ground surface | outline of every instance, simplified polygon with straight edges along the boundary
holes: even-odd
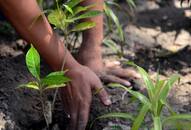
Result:
[[[138,7],[132,22],[128,23],[126,18],[120,13],[120,21],[123,21],[124,29],[126,34],[125,57],[126,58],[145,68],[154,77],[159,68],[161,75],[163,79],[175,73],[181,74],[181,79],[180,84],[175,85],[169,96],[169,102],[177,112],[184,113],[191,113],[191,43],[190,45],[191,38],[190,34],[191,20],[190,21],[191,11],[187,8],[180,8],[176,1],[174,7],[172,4],[168,5],[166,3],[144,2],[146,0],[139,0]],[[14,89],[20,84],[32,80],[32,78],[26,68],[24,61],[24,49],[25,45],[14,35],[1,35],[0,40],[0,129],[5,130],[42,130],[45,125],[42,119],[42,115],[40,114],[39,107],[38,93],[27,90],[20,90]],[[113,105],[110,107],[104,107],[95,96],[92,106],[90,120],[100,115],[110,112],[119,112],[136,113],[136,108],[140,105],[137,103],[129,104],[130,100],[129,94],[124,94],[124,90],[108,89],[109,92],[112,98]],[[100,130],[104,128],[104,130],[110,130],[109,126],[115,124],[121,125],[124,130],[130,129],[129,125],[130,121],[114,120],[102,120],[97,122],[93,130]],[[60,107],[58,107],[53,123],[53,130],[59,130],[57,126],[62,120],[56,115],[62,115]],[[104,58],[111,60],[116,59],[116,56],[111,55],[111,50],[107,49],[104,49]],[[45,74],[48,70],[46,66],[42,65],[43,71]],[[149,118],[145,120],[149,125]]]

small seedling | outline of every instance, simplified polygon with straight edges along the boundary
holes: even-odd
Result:
[[[73,48],[70,50],[74,49],[78,36],[74,35],[75,38],[70,39],[68,36],[74,32],[80,32],[91,28],[95,26],[96,25],[95,23],[90,21],[82,22],[80,20],[84,19],[97,16],[101,14],[103,12],[96,10],[88,10],[91,8],[95,6],[95,4],[84,6],[79,5],[83,0],[70,0],[67,2],[61,5],[59,5],[58,0],[56,0],[56,9],[45,11],[34,19],[30,27],[28,28],[30,29],[34,26],[36,21],[40,18],[42,17],[43,13],[48,12],[49,12],[48,17],[49,22],[57,29],[61,30],[64,36],[64,43],[67,49],[68,45],[73,45]],[[40,102],[41,100],[43,114],[48,128],[51,123],[52,123],[52,110],[54,106],[55,99],[58,92],[58,88],[65,87],[66,83],[67,83],[71,80],[69,78],[65,76],[64,66],[65,64],[65,59],[63,59],[62,68],[61,66],[61,71],[53,72],[49,74],[43,78],[41,78],[40,71],[40,58],[39,54],[35,48],[31,45],[31,47],[27,53],[26,56],[26,64],[29,71],[33,76],[36,80],[28,83],[20,85],[19,88],[26,88],[36,90],[39,92],[40,96]],[[46,100],[44,100],[44,98],[46,90],[53,90],[51,89],[56,89],[52,103]],[[43,4],[43,0],[39,0],[38,2],[42,5]],[[66,49],[65,52],[67,52]]]
[[[151,117],[152,121],[151,130],[160,130],[164,129],[166,125],[170,123],[174,127],[179,130],[187,130],[191,128],[191,115],[189,114],[178,114],[175,112],[173,110],[169,105],[167,102],[167,97],[170,91],[174,85],[174,83],[180,79],[179,75],[173,75],[166,80],[160,80],[158,75],[155,81],[151,80],[151,79],[146,71],[142,68],[131,62],[127,63],[137,68],[139,73],[140,73],[144,82],[148,96],[146,96],[142,93],[138,92],[119,84],[111,84],[108,86],[116,88],[121,88],[128,92],[134,97],[138,99],[141,102],[142,106],[138,114],[134,119],[133,117],[135,116],[125,113],[110,113],[97,118],[96,120],[98,119],[115,117],[120,118],[131,119],[133,123],[132,124],[132,130],[139,130],[141,127],[147,115]],[[166,107],[171,115],[167,116],[163,115],[163,110],[165,106]]]
[[[29,71],[35,79],[34,81],[29,82],[25,84],[22,84],[18,87],[21,88],[26,88],[38,91],[40,95],[40,99],[42,107],[43,115],[44,115],[47,126],[52,123],[52,118],[50,113],[52,112],[51,107],[51,105],[46,105],[49,104],[51,104],[46,101],[44,101],[44,95],[46,91],[46,90],[50,90],[58,88],[65,87],[66,83],[67,83],[71,80],[69,78],[65,76],[65,72],[63,71],[61,71],[53,72],[42,78],[40,74],[40,58],[39,54],[35,48],[31,45],[31,47],[27,53],[26,56],[26,64]],[[48,108],[49,110],[46,109]],[[49,108],[47,107],[49,106]]]
[[[93,4],[85,6],[81,6],[80,3],[85,0],[70,0],[67,2],[61,5],[59,5],[58,0],[56,0],[56,9],[51,10],[49,14],[48,13],[48,18],[49,22],[53,25],[55,29],[60,29],[64,36],[64,42],[67,48],[68,46],[71,52],[74,49],[79,35],[77,35],[78,33],[88,29],[92,28],[96,26],[96,23],[91,21],[83,21],[81,20],[85,19],[98,16],[98,15],[102,14],[102,12],[98,10],[89,10],[97,4]],[[74,34],[72,38],[69,38],[69,35],[71,35]],[[71,46],[73,47],[70,47]]]
[[[120,5],[115,1],[117,0],[110,0],[112,1],[105,0],[104,5],[104,11],[106,18],[106,26],[108,29],[108,31],[106,33],[105,38],[103,43],[108,47],[115,53],[119,56],[117,57],[122,57],[124,52],[124,45],[125,41],[124,32],[121,24],[118,17],[117,16],[113,10],[112,6],[113,7],[122,11],[122,9]],[[134,0],[126,0],[127,6],[129,6],[131,10],[136,7],[135,4]],[[113,33],[114,27],[116,27],[117,31],[118,38],[116,39],[114,40],[110,35]],[[118,41],[116,42],[115,40],[116,40]],[[119,44],[119,48],[118,46]]]

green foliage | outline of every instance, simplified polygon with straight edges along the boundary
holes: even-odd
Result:
[[[20,85],[19,88],[26,88],[35,90],[39,91],[40,95],[40,98],[43,114],[48,128],[51,122],[52,118],[52,108],[54,107],[54,103],[58,92],[58,88],[65,87],[68,82],[70,82],[69,78],[65,76],[65,72],[63,72],[64,65],[65,63],[65,59],[63,59],[63,62],[61,71],[55,72],[53,72],[42,78],[41,79],[40,70],[40,58],[39,54],[35,48],[31,45],[31,47],[27,53],[26,57],[26,61],[27,67],[30,73],[34,76],[35,80],[35,81]],[[94,22],[81,22],[81,20],[88,18],[94,17],[99,15],[103,12],[96,10],[88,10],[91,8],[95,6],[95,4],[90,5],[86,6],[81,6],[78,4],[84,0],[69,0],[65,3],[59,3],[62,1],[56,0],[55,0],[56,4],[55,3],[56,7],[55,9],[50,9],[46,11],[43,11],[39,16],[35,17],[29,29],[41,18],[42,18],[45,12],[48,12],[48,20],[55,28],[60,30],[63,32],[65,40],[65,45],[67,46],[73,42],[68,38],[68,35],[74,32],[78,32],[92,28],[96,25]],[[48,101],[51,105],[50,107],[46,106],[46,102],[44,100],[44,92],[45,90],[49,90],[56,89],[53,99],[51,103]],[[37,1],[40,5],[42,9],[43,7],[43,0],[38,0]],[[76,41],[77,40],[74,40],[74,46]],[[48,107],[48,112],[47,110]]]
[[[40,75],[40,58],[39,54],[35,48],[31,45],[31,47],[27,53],[26,56],[26,64],[29,71],[36,79],[38,81],[28,82],[30,83],[20,85],[19,88],[26,88],[33,89],[37,90],[42,91],[49,89],[53,89],[57,88],[64,87],[66,83],[67,83],[71,80],[69,78],[65,76],[65,72],[61,71],[55,72],[53,72],[49,74],[43,78],[41,80]]]
[[[136,98],[141,102],[142,106],[138,114],[133,121],[132,126],[132,130],[138,130],[141,128],[145,118],[148,115],[150,115],[152,119],[152,129],[155,130],[161,130],[165,128],[166,124],[171,123],[173,122],[175,127],[178,129],[184,129],[184,125],[186,121],[190,121],[191,123],[191,115],[187,114],[178,114],[174,112],[167,102],[167,97],[171,89],[174,85],[176,81],[180,79],[179,75],[173,75],[168,78],[169,79],[164,80],[160,80],[159,76],[157,76],[156,81],[151,80],[151,79],[147,72],[142,68],[131,62],[126,63],[137,68],[138,71],[141,75],[145,85],[147,92],[148,96],[146,96],[138,92],[119,84],[114,84],[116,83],[109,84],[110,87],[117,88],[121,88],[128,92],[134,97]],[[164,116],[162,111],[165,106],[169,111],[170,115],[168,116]],[[107,117],[111,117],[110,116],[110,114],[108,114],[109,116],[105,116]],[[183,121],[185,121],[184,122],[180,122]],[[189,126],[188,123],[187,126]]]
[[[123,41],[124,41],[124,35],[123,30],[118,18],[113,11],[109,6],[110,3],[106,1],[105,0],[104,9],[105,13],[108,18],[108,21],[111,21],[112,20],[115,24],[116,25],[120,40]],[[111,27],[111,22],[108,22],[109,27]],[[110,29],[111,31],[111,28]]]
[[[96,120],[108,118],[119,118],[123,119],[134,120],[133,116],[129,114],[125,113],[121,113],[117,112],[119,113],[109,113],[98,117],[91,123],[90,128],[92,128],[94,123],[95,123]]]
[[[81,31],[89,29],[95,26],[96,24],[94,22],[88,21],[90,22],[83,22],[78,24],[72,29],[70,30],[73,32]]]
[[[108,41],[109,39],[109,42],[104,42],[106,45],[107,46],[113,50],[119,57],[122,57],[123,55],[123,50],[125,41],[124,32],[122,26],[122,24],[120,23],[118,18],[113,9],[118,9],[126,13],[128,11],[124,11],[121,7],[117,2],[117,0],[105,0],[104,5],[104,12],[106,16],[106,25],[108,29],[108,34],[106,34],[106,37],[104,41]],[[136,7],[134,0],[125,0],[131,11]],[[120,36],[116,39],[115,40],[111,40],[109,33],[110,34],[116,29],[112,29],[115,27],[117,30],[117,35]],[[120,49],[118,49],[118,46],[120,46]],[[116,42],[115,41],[118,41],[118,43]],[[117,49],[114,49],[115,48]]]
[[[39,54],[33,46],[31,46],[31,47],[27,53],[26,56],[26,64],[28,69],[33,76],[39,80],[40,80],[40,58]]]
[[[19,88],[27,88],[36,90],[40,90],[39,87],[39,86],[38,82],[32,81],[34,82],[30,82],[26,84],[23,84],[19,85]]]
[[[51,24],[55,26],[55,28],[60,29],[62,30],[65,36],[68,36],[70,32],[77,32],[89,29],[95,26],[96,24],[93,22],[80,22],[80,20],[88,18],[95,17],[101,14],[103,12],[96,10],[87,10],[91,8],[96,5],[94,4],[86,6],[82,6],[78,4],[84,0],[70,0],[64,4],[60,5],[57,2],[57,8],[51,11],[48,16],[48,19]],[[73,28],[72,29],[69,27],[73,26]]]

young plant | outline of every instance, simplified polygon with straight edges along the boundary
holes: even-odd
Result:
[[[104,5],[104,12],[106,16],[106,25],[108,29],[107,33],[106,34],[105,38],[103,42],[107,47],[111,48],[114,53],[115,53],[120,57],[122,57],[124,52],[123,48],[125,40],[124,33],[121,23],[120,23],[118,18],[116,14],[114,12],[112,8],[112,6],[113,6],[118,9],[122,10],[120,5],[118,4],[116,0],[110,0],[112,1],[105,0]],[[110,32],[113,32],[113,27],[116,27],[117,31],[117,35],[120,37],[117,39],[116,39],[119,43],[120,49],[117,45],[119,44],[114,41],[116,40],[112,40],[110,36],[112,33]],[[134,0],[126,0],[127,4],[131,9],[131,10],[136,7],[135,6]]]
[[[155,130],[162,130],[166,124],[171,123],[173,122],[175,127],[179,130],[181,129],[188,130],[188,128],[191,128],[191,123],[186,122],[191,120],[191,115],[187,114],[178,114],[175,112],[173,110],[169,105],[167,102],[167,97],[171,89],[174,85],[175,82],[181,78],[177,75],[174,75],[170,77],[166,80],[160,80],[158,75],[156,81],[152,81],[147,72],[142,68],[138,66],[131,62],[128,62],[128,64],[132,65],[138,69],[138,71],[141,75],[143,80],[146,87],[147,94],[148,96],[142,94],[142,93],[135,91],[130,88],[128,88],[119,84],[110,84],[109,86],[117,88],[121,88],[125,90],[140,101],[142,105],[138,115],[134,118],[132,125],[132,130],[139,130],[145,119],[148,114],[151,117],[152,121],[152,127],[148,129]],[[165,106],[169,111],[170,115],[168,116],[164,116],[163,114],[163,110]],[[112,117],[110,112],[110,116],[106,116],[104,115],[100,117],[111,117]],[[119,113],[120,116],[117,117],[124,118]]]
[[[27,53],[26,56],[26,64],[29,71],[35,79],[34,81],[29,82],[25,84],[20,85],[19,88],[26,88],[38,91],[40,95],[40,99],[42,107],[43,114],[46,122],[47,126],[52,123],[52,119],[51,114],[47,114],[47,112],[49,113],[53,110],[49,110],[47,111],[46,101],[44,101],[45,92],[48,90],[50,90],[58,88],[65,87],[66,83],[67,83],[71,80],[69,78],[65,76],[65,72],[63,71],[61,71],[53,72],[42,78],[40,74],[40,58],[39,54],[35,48],[31,45],[31,47]]]
[[[42,105],[43,114],[47,125],[47,128],[52,122],[52,112],[54,105],[55,100],[57,96],[58,90],[58,88],[63,87],[71,80],[65,76],[64,66],[65,64],[65,59],[63,59],[62,68],[61,66],[61,71],[53,72],[49,74],[43,78],[41,78],[40,73],[40,58],[39,54],[35,48],[31,45],[31,47],[26,55],[26,64],[30,73],[34,76],[35,80],[26,84],[21,85],[18,87],[23,88],[27,88],[39,91],[40,96],[40,100]],[[96,5],[95,4],[84,6],[79,5],[83,0],[70,0],[62,5],[56,0],[56,9],[50,10],[50,12],[48,15],[48,19],[51,24],[57,29],[61,30],[64,36],[64,42],[66,46],[66,48],[70,45],[71,45],[75,46],[77,37],[79,36],[73,35],[74,38],[69,38],[69,35],[73,33],[74,32],[80,32],[84,30],[89,29],[97,25],[93,22],[89,21],[83,22],[79,22],[82,20],[88,18],[97,16],[101,14],[103,12],[96,10],[88,10],[91,8]],[[53,101],[51,102],[44,100],[46,95],[46,90],[50,90],[51,89],[56,89],[54,96]],[[38,19],[42,17],[43,12],[42,14],[41,14],[34,19],[29,29],[32,28],[35,23]],[[38,0],[39,4],[43,5],[43,0]],[[67,52],[66,49],[65,52]],[[46,12],[48,11],[43,11]]]
[[[64,42],[67,47],[72,46],[72,50],[71,48],[69,48],[71,52],[75,47],[78,36],[74,34],[72,38],[69,38],[69,35],[71,35],[74,33],[78,33],[85,30],[92,28],[96,26],[95,22],[90,21],[86,21],[82,22],[82,20],[100,15],[102,12],[98,10],[90,10],[91,8],[95,6],[95,4],[87,5],[89,6],[83,6],[79,4],[83,1],[85,0],[70,0],[67,2],[61,5],[59,5],[58,0],[56,0],[56,9],[51,10],[49,14],[48,15],[48,19],[51,24],[57,29],[61,30],[64,36]]]

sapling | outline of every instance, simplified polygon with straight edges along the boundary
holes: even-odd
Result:
[[[79,36],[75,37],[77,35],[73,35],[75,38],[70,39],[69,36],[70,35],[74,32],[80,32],[84,30],[90,29],[96,25],[95,23],[90,21],[82,22],[80,20],[84,19],[97,16],[101,14],[103,12],[96,10],[88,10],[91,8],[95,6],[95,4],[84,6],[79,5],[83,0],[70,0],[67,2],[61,5],[59,5],[58,0],[56,0],[56,9],[45,11],[34,19],[29,29],[31,29],[39,18],[41,18],[44,12],[49,12],[48,17],[49,22],[54,26],[54,28],[61,30],[64,36],[64,43],[66,47],[66,48],[70,45],[75,45],[78,37]],[[26,88],[36,90],[38,91],[40,95],[40,99],[42,107],[43,114],[47,125],[47,128],[52,122],[52,112],[58,91],[59,88],[63,87],[67,86],[66,85],[70,80],[69,78],[65,76],[64,66],[65,64],[65,58],[63,60],[62,66],[60,71],[54,72],[53,72],[42,78],[40,74],[40,58],[39,54],[35,48],[31,45],[31,47],[27,53],[26,56],[26,64],[29,71],[33,76],[36,80],[29,83],[20,85],[19,88]],[[56,89],[53,100],[52,102],[43,99],[46,94],[46,90],[49,90]],[[39,0],[39,1],[42,5],[43,0]],[[65,49],[65,56],[67,51]]]
[[[53,72],[42,78],[40,74],[40,58],[39,54],[35,48],[31,45],[31,47],[27,53],[26,56],[26,64],[29,71],[35,79],[34,81],[28,82],[29,83],[19,85],[19,88],[26,88],[34,90],[37,90],[39,93],[39,95],[42,107],[43,114],[47,125],[47,128],[51,122],[52,118],[51,115],[50,110],[47,110],[47,107],[50,107],[49,109],[51,109],[52,108],[48,105],[48,106],[46,105],[50,102],[44,101],[44,96],[46,91],[49,90],[58,88],[65,87],[66,83],[67,83],[71,80],[69,78],[65,76],[65,72],[63,71],[61,71]]]
[[[165,126],[169,123],[170,123],[179,130],[181,129],[186,130],[190,129],[191,127],[191,115],[189,114],[179,114],[173,111],[173,110],[167,102],[167,97],[170,91],[174,85],[174,83],[180,79],[179,75],[173,75],[168,78],[168,79],[164,80],[160,80],[159,76],[158,75],[155,81],[153,81],[145,70],[139,66],[131,62],[127,63],[137,68],[138,71],[142,77],[143,80],[146,88],[147,96],[139,92],[133,90],[122,85],[113,83],[108,85],[111,87],[116,88],[121,88],[128,92],[134,97],[138,99],[141,102],[142,106],[137,116],[134,117],[133,115],[126,113],[112,113],[106,114],[101,116],[96,119],[107,118],[115,117],[120,118],[130,119],[133,123],[131,129],[134,130],[139,130],[141,127],[147,115],[151,116],[152,123],[151,130],[160,130],[165,129]],[[163,115],[163,110],[165,106],[168,110],[170,115],[166,116],[167,115]],[[172,124],[173,121],[174,124]]]
[[[105,24],[108,29],[106,32],[105,38],[103,42],[104,44],[105,45],[111,49],[115,53],[120,57],[122,57],[124,52],[124,48],[125,38],[123,29],[118,17],[114,11],[112,7],[112,6],[122,11],[122,9],[120,5],[118,4],[116,0],[109,0],[111,1],[105,0],[104,3],[104,12],[106,17]],[[136,6],[134,0],[126,0],[127,6],[129,6],[131,10],[135,8]],[[118,38],[116,38],[118,39],[112,39],[111,35],[113,32],[115,26],[116,27]],[[118,41],[116,42],[115,40],[116,40]],[[119,48],[118,46],[119,44]]]

